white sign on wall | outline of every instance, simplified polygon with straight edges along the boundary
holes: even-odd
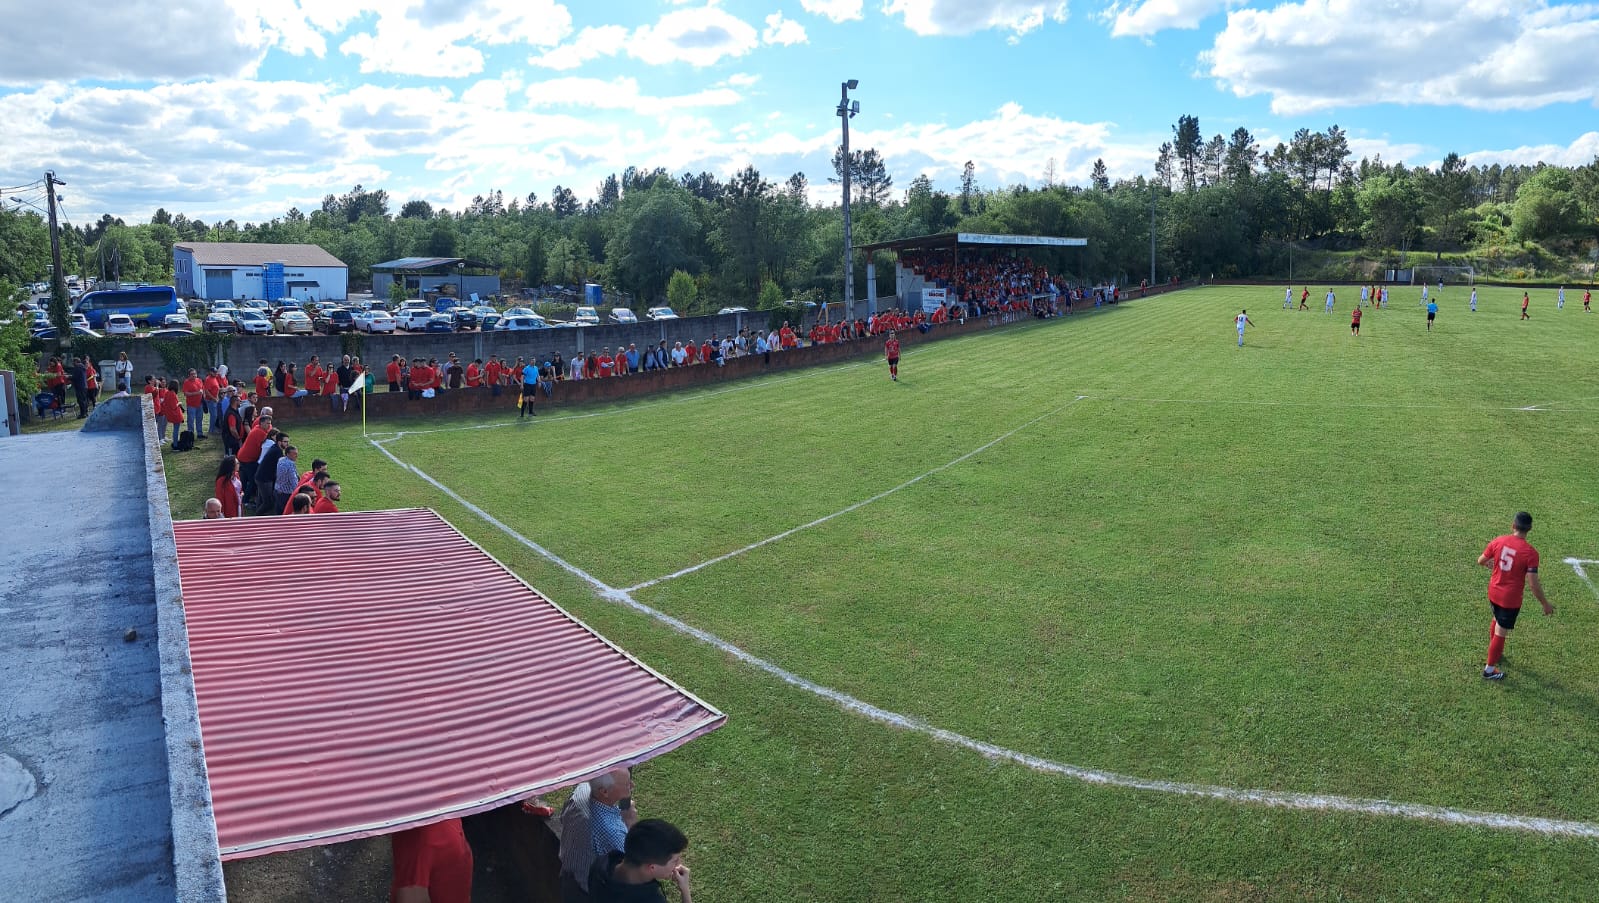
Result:
[[[924,288],[922,292],[922,308],[924,312],[931,313],[936,310],[948,300],[948,290],[944,288]]]

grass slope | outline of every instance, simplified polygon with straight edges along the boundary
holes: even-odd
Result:
[[[1213,288],[915,349],[892,385],[880,363],[839,367],[500,428],[404,435],[388,447],[521,532],[617,587],[650,580],[838,511],[1009,437],[883,498],[790,537],[637,593],[638,598],[818,682],[936,725],[1047,758],[1151,778],[1376,798],[1593,821],[1599,670],[1586,652],[1596,624],[1593,595],[1560,558],[1599,557],[1592,508],[1598,478],[1587,464],[1599,402],[1599,378],[1584,367],[1599,318],[1537,298],[1530,322],[1518,321],[1519,291],[1483,289],[1475,315],[1452,287],[1431,334],[1412,289],[1399,290],[1350,337],[1345,299],[1334,314],[1282,311],[1280,290]],[[289,428],[297,445],[332,462],[349,507],[431,506],[589,624],[731,714],[730,726],[640,770],[640,805],[687,828],[700,899],[921,900],[954,895],[977,899],[1591,899],[1599,895],[1592,843],[1372,817],[1293,812],[1091,786],[1006,765],[861,719],[611,603],[384,458],[346,427]],[[1510,644],[1503,686],[1476,678],[1488,629],[1478,551],[1521,507],[1531,510],[1556,619],[1529,612]],[[175,511],[197,512],[213,455],[170,456]],[[1236,348],[1231,317],[1246,305],[1259,326]]]

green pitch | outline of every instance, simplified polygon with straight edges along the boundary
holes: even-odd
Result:
[[[836,513],[837,517],[685,575],[634,589],[632,597],[804,678],[894,713],[1040,759],[1155,781],[1346,797],[1599,824],[1599,664],[1592,653],[1599,599],[1563,558],[1599,558],[1592,448],[1599,417],[1599,377],[1590,365],[1599,315],[1582,313],[1581,290],[1534,292],[1531,321],[1519,322],[1520,290],[1479,288],[1479,311],[1467,311],[1468,288],[1446,287],[1430,334],[1416,288],[1400,288],[1350,336],[1349,311],[1359,290],[1341,286],[1334,314],[1321,313],[1324,286],[1311,285],[1311,311],[1282,311],[1282,287],[1211,288],[909,349],[895,385],[880,358],[687,394],[473,430],[481,419],[373,425],[388,451],[611,588],[635,587]],[[1092,900],[1599,899],[1599,841],[1100,786],[998,760],[866,718],[613,602],[393,462],[347,428],[297,428],[288,427],[303,456],[331,460],[348,508],[430,505],[578,617],[731,715],[729,727],[640,769],[639,807],[686,828],[698,900]],[[1490,625],[1477,553],[1521,508],[1532,512],[1554,619],[1529,606],[1508,646],[1503,685],[1479,679]],[[169,456],[177,516],[197,513],[215,462],[208,454]],[[1243,307],[1256,323],[1239,349],[1232,319]]]

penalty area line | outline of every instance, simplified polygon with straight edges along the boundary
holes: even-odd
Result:
[[[1599,590],[1585,570],[1584,565],[1599,564],[1599,560],[1587,559],[1581,559],[1573,557],[1569,557],[1562,560],[1574,569],[1575,573],[1599,600]]]
[[[613,588],[503,523],[417,467],[403,461],[375,440],[372,444],[398,466],[424,480],[502,533],[589,584],[602,599],[618,603],[721,651],[788,684],[828,700],[850,712],[885,725],[914,732],[984,756],[1090,784],[1183,796],[1208,798],[1224,802],[1311,811],[1328,811],[1429,821],[1448,825],[1515,831],[1560,837],[1599,838],[1599,823],[1454,809],[1438,806],[1323,794],[1310,794],[1153,780],[1069,764],[1002,747],[929,724],[920,718],[883,709],[838,690],[811,681],[683,621],[636,600],[628,590]]]
[[[632,593],[664,582],[682,577],[784,539],[803,531],[820,525],[885,498],[965,461],[989,449],[1025,429],[1066,410],[1089,396],[1077,394],[1071,402],[1036,417],[973,450],[891,488],[839,510],[737,549],[672,573],[625,588],[625,592]]]

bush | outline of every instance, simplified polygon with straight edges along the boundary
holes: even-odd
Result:
[[[763,310],[772,310],[782,307],[784,300],[782,289],[773,281],[767,279],[762,286],[757,299],[756,308]]]

